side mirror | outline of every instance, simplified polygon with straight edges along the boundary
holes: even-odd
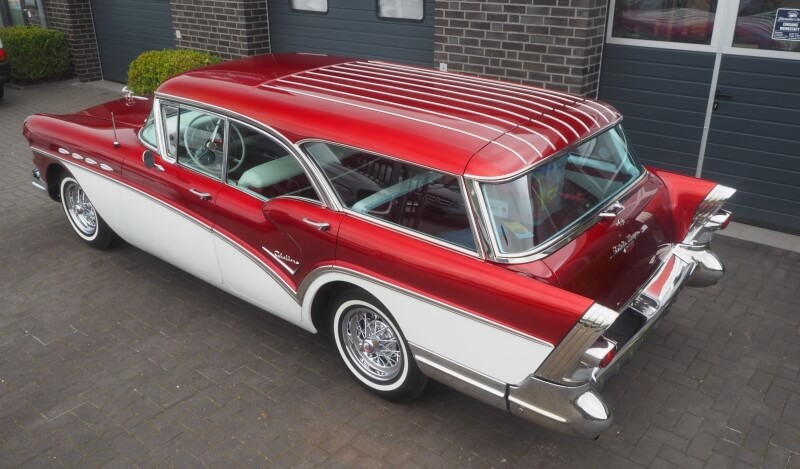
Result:
[[[149,168],[153,168],[155,165],[155,157],[153,153],[149,150],[145,150],[143,153],[142,158],[143,164],[144,162],[145,167]]]
[[[142,160],[145,166],[150,169],[155,168],[156,171],[163,172],[165,168],[161,165],[155,162],[155,155],[149,150],[145,150],[142,156]]]

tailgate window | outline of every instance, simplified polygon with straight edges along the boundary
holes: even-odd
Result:
[[[638,178],[644,172],[631,153],[621,127],[616,126],[548,160],[513,180],[501,183],[485,183],[481,185],[483,198],[489,215],[492,232],[500,253],[517,254],[532,250],[571,228],[593,214]]]

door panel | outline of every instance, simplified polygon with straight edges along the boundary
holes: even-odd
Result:
[[[336,240],[342,214],[327,209],[315,202],[288,197],[279,197],[266,202],[258,197],[230,186],[226,186],[219,192],[216,209],[216,230],[248,255],[250,265],[244,265],[240,255],[230,256],[220,252],[219,263],[225,288],[255,304],[291,321],[299,321],[300,309],[292,307],[287,309],[286,294],[294,294],[305,276],[316,267],[333,265],[335,258]],[[315,223],[328,224],[327,229],[321,230],[315,225],[308,223],[306,219]],[[251,273],[243,276],[243,271]]]
[[[797,78],[800,74],[800,60],[775,59],[725,55],[721,63],[717,89],[733,97],[717,101],[718,108],[713,110],[702,176],[739,189],[728,205],[734,213],[735,220],[796,233],[800,233],[800,94],[797,87]]]
[[[126,218],[126,241],[214,285],[219,285],[221,280],[212,238],[214,197],[219,189],[220,182],[177,165],[164,162],[156,155],[156,162],[163,167],[163,171],[145,167],[141,159],[127,158],[123,169],[123,179],[137,190],[122,190],[122,205]],[[210,198],[205,200],[190,192],[190,188],[210,194]]]

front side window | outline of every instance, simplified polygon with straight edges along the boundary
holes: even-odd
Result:
[[[424,13],[424,4],[423,0],[377,0],[378,18],[389,19],[402,19],[419,21],[423,19]]]
[[[715,21],[717,5],[717,0],[617,0],[613,12],[613,21],[612,36],[618,38],[638,39],[684,43],[701,44],[710,45]]]
[[[458,178],[411,164],[343,146],[319,142],[304,145],[304,149],[324,173],[342,204],[350,210],[403,227],[472,251],[476,250],[474,238],[466,208],[463,188]]]
[[[749,48],[782,51],[789,51],[800,52],[800,0],[778,0],[764,1],[742,0],[738,12],[732,46],[739,48]]]
[[[568,151],[536,167],[524,174],[508,182],[482,184],[482,195],[489,215],[491,229],[500,253],[509,254],[518,254],[533,250],[586,219],[595,209],[608,203],[642,174],[643,170],[631,155],[621,127],[617,126],[572,148]]]
[[[227,121],[223,117],[193,108],[171,103],[163,103],[161,111],[166,141],[166,151],[168,156],[176,160],[179,164],[217,179],[221,179],[223,172],[225,136],[227,131]]]
[[[150,114],[146,120],[144,125],[140,131],[139,136],[143,143],[144,143],[154,150],[158,148],[154,111],[150,113]]]
[[[318,195],[304,169],[295,157],[283,146],[263,133],[246,125],[231,121],[230,126],[231,139],[228,148],[228,153],[226,173],[228,183],[254,195],[267,199],[284,196],[297,197],[316,201],[320,200]]]

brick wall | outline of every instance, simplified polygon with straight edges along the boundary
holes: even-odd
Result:
[[[490,77],[496,77],[594,97],[598,88],[600,64],[608,0],[506,0],[462,1],[436,0],[435,47],[435,64],[447,63],[448,70],[468,72]]]
[[[208,51],[226,59],[237,58],[262,53],[269,52],[269,42],[266,0],[170,0],[174,28],[182,35],[176,42],[178,47]]]
[[[45,5],[48,27],[62,31],[66,36],[71,51],[74,71],[80,81],[100,80],[102,76],[100,62],[92,20],[91,10],[89,0],[46,0]]]

